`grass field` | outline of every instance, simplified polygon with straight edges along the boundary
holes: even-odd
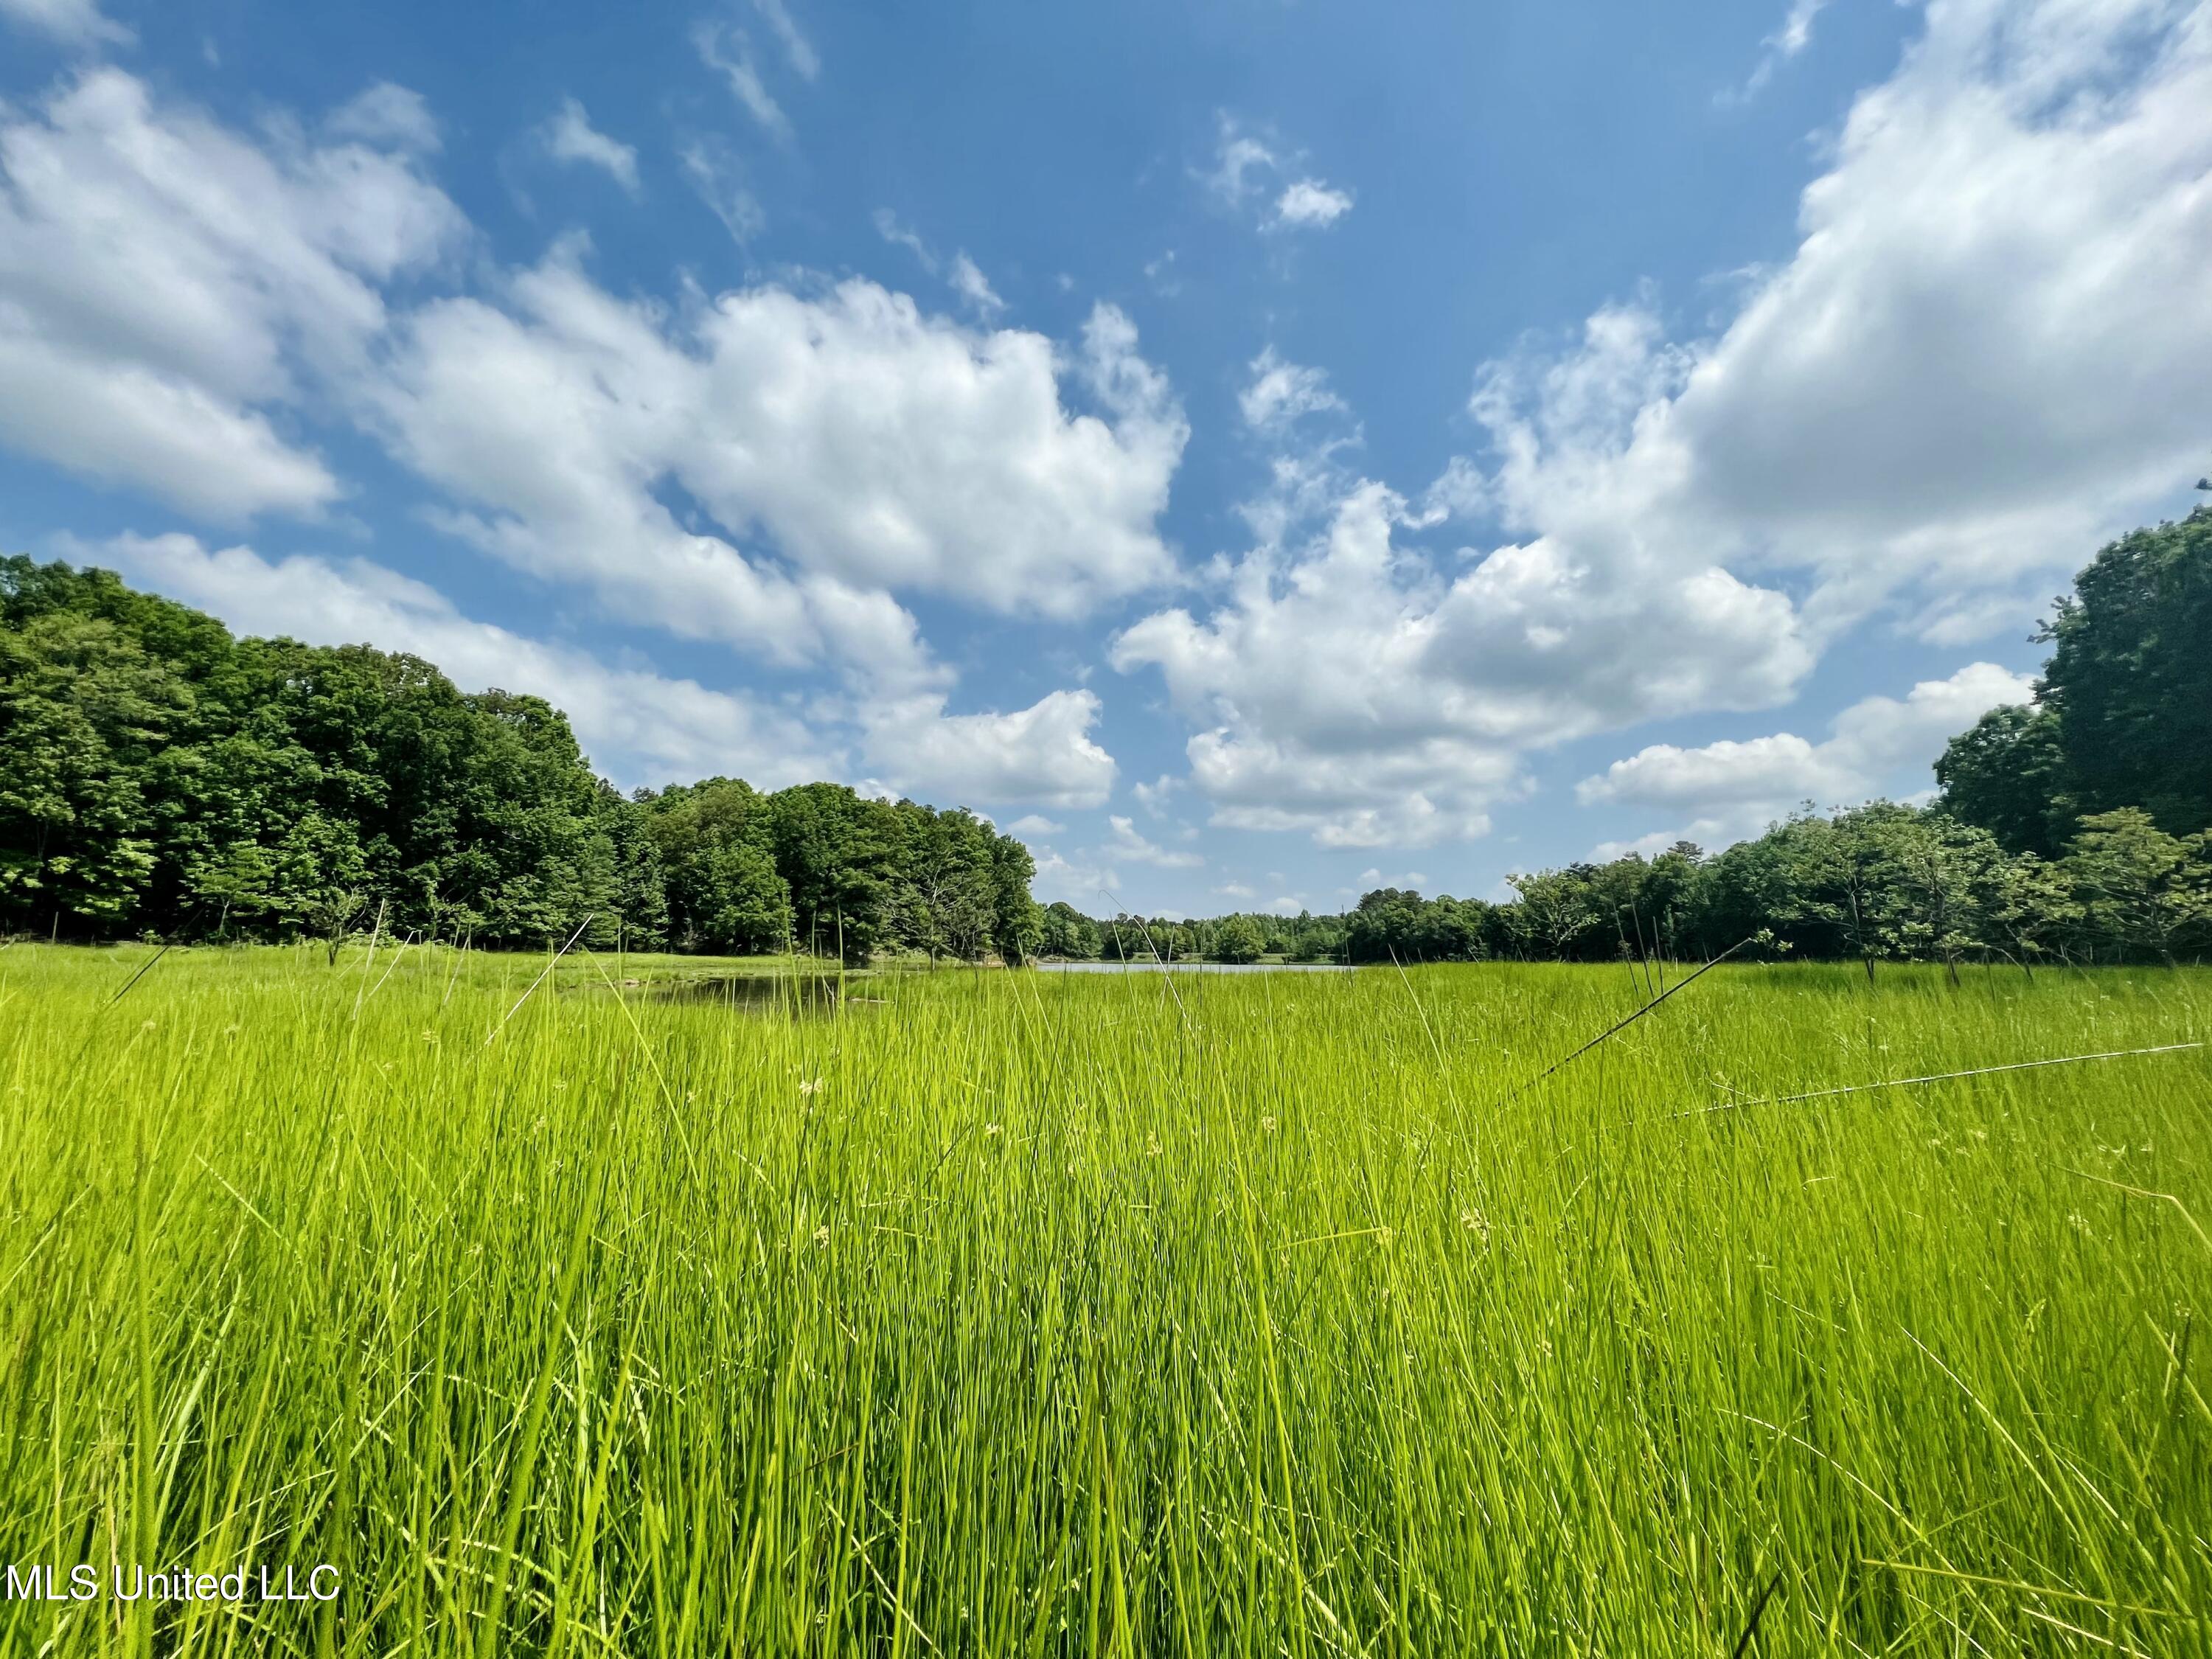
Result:
[[[18,945],[0,953],[0,1552],[9,1564],[337,1567],[331,1602],[0,1601],[0,1652],[407,1654],[2212,1654],[2212,1437],[2203,1316],[2212,1307],[2212,1059],[2203,1048],[1776,1104],[1765,1097],[2212,1036],[2212,974],[1885,971],[1871,989],[1858,967],[1721,968],[1548,1079],[1516,1088],[1637,1006],[1627,969],[1489,966],[1305,976],[884,975],[834,1007],[666,989],[698,965],[569,959],[503,1024],[545,959],[178,950],[114,1000],[153,952]]]

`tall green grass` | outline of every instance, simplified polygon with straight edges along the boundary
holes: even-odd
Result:
[[[572,957],[503,1024],[544,959],[176,951],[114,1000],[149,951],[0,952],[0,1557],[14,1563],[338,1566],[345,1588],[330,1604],[0,1603],[6,1654],[1820,1654],[2212,1653],[2212,1433],[2202,1326],[2212,1305],[2212,1060],[2197,1049],[1775,1106],[1773,1094],[2212,1036],[2212,976],[2191,972],[2002,973],[1725,967],[1540,1085],[1515,1091],[1644,994],[1626,970],[1502,966],[1238,978],[956,974],[884,976],[832,1012],[664,995],[651,971]]]

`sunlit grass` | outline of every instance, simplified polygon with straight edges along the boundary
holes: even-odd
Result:
[[[167,1606],[0,1601],[0,1652],[720,1653],[1720,1654],[1745,1650],[1763,1653],[2212,1653],[2212,1431],[2199,1327],[2212,1297],[2212,1061],[2202,1049],[1776,1106],[1771,1094],[2212,1036],[2212,975],[1883,970],[1724,967],[1540,1085],[1514,1090],[1641,999],[1627,970],[1507,966],[1273,976],[884,975],[842,1007],[671,994],[656,964],[574,955],[514,1012],[546,958],[383,950],[326,966],[319,951],[174,951],[112,1001],[151,951],[9,948],[0,963],[0,1555],[15,1563],[339,1566],[335,1603]]]

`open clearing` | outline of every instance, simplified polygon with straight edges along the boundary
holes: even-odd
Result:
[[[544,957],[176,950],[115,999],[153,952],[21,946],[0,953],[0,1556],[23,1562],[335,1563],[344,1593],[318,1607],[0,1602],[0,1650],[179,1652],[1659,1654],[2212,1652],[2212,1421],[2203,1381],[2212,1275],[2212,1056],[2203,1048],[1772,1104],[1770,1097],[2034,1060],[2199,1042],[2212,1033],[2212,972],[1941,970],[1724,966],[1549,1079],[1520,1088],[1648,994],[1630,970],[1502,965],[1314,975],[882,975],[844,1004],[656,994],[653,975],[579,953],[508,1017]]]

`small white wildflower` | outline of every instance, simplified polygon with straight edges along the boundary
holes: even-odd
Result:
[[[798,1085],[799,1092],[803,1096],[811,1096],[818,1093],[823,1086],[823,1080],[818,1078],[801,1081]]]
[[[830,1241],[830,1231],[826,1224],[817,1226],[813,1237],[817,1246],[826,1246]]]
[[[1277,1127],[1278,1121],[1273,1115],[1266,1115],[1261,1118],[1260,1126],[1263,1131],[1273,1132]]]
[[[986,1138],[994,1138],[1002,1133],[1001,1126],[996,1123],[988,1123],[984,1126],[983,1132]]]

